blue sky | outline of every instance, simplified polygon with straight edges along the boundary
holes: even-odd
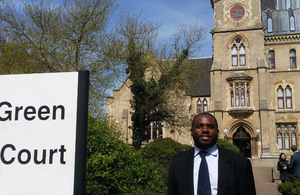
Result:
[[[202,48],[199,52],[195,57],[212,57],[212,38],[210,32],[213,28],[213,10],[210,3],[210,0],[117,0],[120,10],[126,10],[132,13],[141,13],[143,18],[145,18],[150,21],[155,22],[160,24],[159,35],[159,40],[167,39],[174,33],[176,28],[181,24],[193,24],[197,23],[202,26],[203,26],[206,32],[206,37],[202,44]]]
[[[170,38],[175,31],[178,26],[182,24],[196,24],[203,26],[206,32],[206,36],[202,43],[202,48],[196,53],[194,57],[212,57],[212,37],[209,31],[213,29],[213,10],[211,6],[210,0],[116,0],[116,3],[119,5],[118,10],[119,11],[125,10],[131,13],[141,14],[141,16],[149,21],[160,24],[159,34],[158,41]],[[52,0],[50,4],[55,5],[60,4],[63,0]],[[23,1],[31,1],[29,0],[13,0],[17,5],[21,5]]]

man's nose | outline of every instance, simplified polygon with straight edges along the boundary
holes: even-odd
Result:
[[[207,125],[203,125],[202,131],[208,131],[209,129]]]

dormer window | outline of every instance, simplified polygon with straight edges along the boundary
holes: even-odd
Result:
[[[290,0],[286,0],[286,9],[289,9],[291,6],[291,1]]]
[[[295,19],[294,12],[292,8],[289,8],[288,11],[289,17],[289,21],[290,31],[295,31]]]
[[[267,32],[273,32],[273,25],[272,12],[269,8],[267,11]]]

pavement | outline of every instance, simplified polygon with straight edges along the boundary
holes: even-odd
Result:
[[[259,195],[281,195],[281,194],[277,189],[278,184],[274,182],[272,182],[272,167],[265,167],[253,166],[253,171],[256,188],[256,194]]]

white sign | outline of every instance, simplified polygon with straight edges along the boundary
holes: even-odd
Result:
[[[4,75],[0,76],[0,195],[60,195],[67,195],[76,194],[74,190],[76,163],[76,140],[78,140],[78,108],[79,98],[82,94],[78,94],[80,83],[79,75],[86,72],[74,72],[72,73],[28,74],[18,75]],[[86,135],[81,138],[86,140]]]

